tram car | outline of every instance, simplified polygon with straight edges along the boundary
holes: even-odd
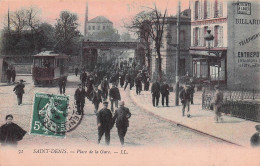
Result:
[[[66,79],[67,81],[68,71],[69,68],[68,65],[69,56],[68,56],[64,54],[58,54],[51,51],[45,51],[37,54],[33,56],[33,60],[32,75],[34,83],[34,85],[43,86],[56,85],[59,81],[61,79]]]

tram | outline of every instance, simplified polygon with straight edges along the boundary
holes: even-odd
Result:
[[[68,56],[64,54],[58,54],[51,51],[43,51],[33,56],[32,76],[34,83],[34,85],[44,86],[57,84],[59,80],[63,78],[67,80],[68,72],[68,64],[69,56]]]

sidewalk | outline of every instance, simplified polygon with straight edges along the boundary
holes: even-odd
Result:
[[[136,95],[134,87],[130,92],[130,97],[138,106],[142,108],[146,111],[165,120],[169,121],[178,125],[182,126],[204,133],[204,134],[219,138],[226,141],[232,142],[232,143],[246,147],[250,147],[250,138],[256,131],[254,126],[260,123],[245,120],[243,119],[223,115],[223,123],[215,123],[214,118],[214,112],[210,110],[202,110],[201,104],[202,100],[201,97],[203,92],[196,92],[194,95],[194,105],[191,105],[190,110],[191,118],[183,117],[182,114],[182,107],[181,102],[179,106],[175,106],[175,94],[171,91],[169,98],[169,107],[162,107],[161,102],[161,97],[159,103],[159,108],[153,107],[152,102],[152,96],[150,91],[142,91],[140,95]]]

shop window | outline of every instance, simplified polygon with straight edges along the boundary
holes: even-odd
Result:
[[[88,30],[91,30],[91,26],[88,26]]]
[[[95,30],[95,26],[92,26],[92,29]]]

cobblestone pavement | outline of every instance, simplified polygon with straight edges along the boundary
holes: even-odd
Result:
[[[151,115],[151,114],[145,112],[131,101],[129,89],[125,91],[120,87],[121,97],[125,102],[125,106],[129,108],[132,114],[130,121],[130,126],[125,138],[125,146],[150,146],[157,145],[161,146],[176,145],[199,145],[208,147],[218,145],[227,145],[226,143],[194,132],[187,129],[178,127],[171,123],[160,119]],[[34,87],[30,76],[23,76],[22,78],[26,81],[26,85],[24,98],[22,106],[17,106],[16,95],[12,92],[13,86],[8,86],[0,87],[0,123],[3,124],[5,116],[10,113],[14,115],[14,122],[21,126],[27,131],[29,131],[33,104],[33,94],[37,92],[43,92],[47,93],[58,94],[58,87]],[[54,137],[50,137],[30,135],[26,135],[23,140],[19,142],[19,146],[44,145],[55,145],[57,146],[66,144],[67,145],[77,145],[82,146],[91,144],[96,146],[97,138],[97,133],[96,116],[94,113],[94,107],[88,99],[86,99],[85,114],[81,123],[76,129],[68,133],[64,139],[57,139]],[[73,75],[68,78],[66,94],[70,96],[70,100],[74,100],[74,93],[80,78]],[[120,146],[119,137],[118,139],[116,127],[111,130],[111,146]],[[104,145],[104,138],[102,138],[101,145]],[[100,107],[102,107],[101,103]]]

